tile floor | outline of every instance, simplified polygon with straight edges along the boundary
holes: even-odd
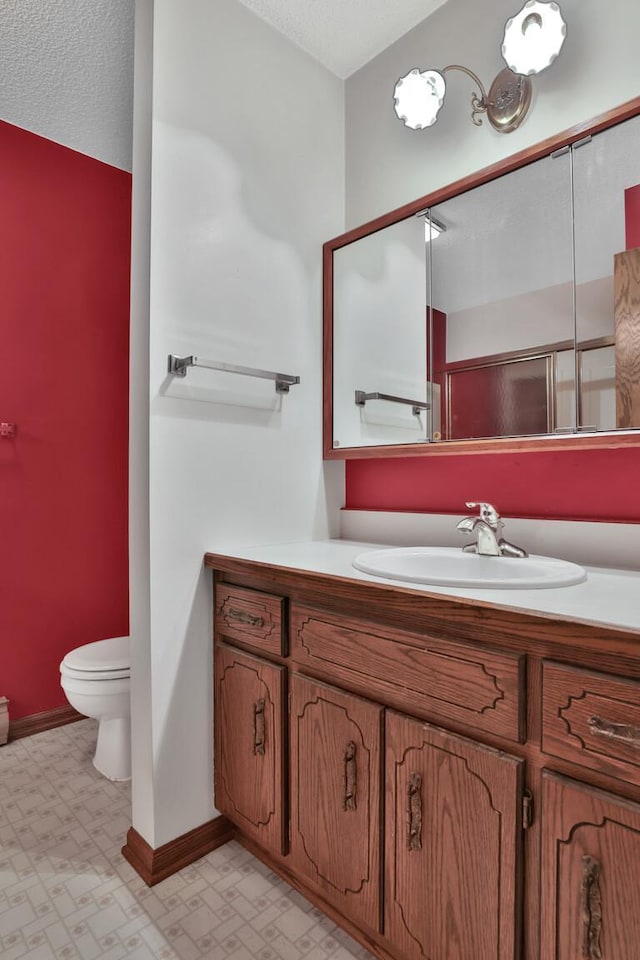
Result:
[[[0,747],[0,956],[5,960],[201,960],[366,960],[371,955],[235,842],[226,845],[150,890],[119,853],[130,822],[130,785],[111,783],[98,775],[91,764],[96,723],[85,720]]]

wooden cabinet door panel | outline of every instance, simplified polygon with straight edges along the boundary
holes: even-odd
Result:
[[[591,787],[545,772],[543,776],[543,826],[542,875],[545,880],[542,890],[542,931],[541,960],[637,960],[640,955],[640,806]]]
[[[386,719],[386,811],[385,936],[408,957],[418,960],[515,960],[519,946],[521,803],[523,762],[432,726],[388,711]]]
[[[217,808],[263,846],[284,854],[285,850],[285,828],[283,727],[286,669],[222,644],[217,644],[215,651],[214,733],[215,737],[215,801]]]
[[[376,931],[380,929],[380,863],[381,827],[380,802],[382,708],[358,697],[293,673],[291,683],[291,857],[293,868],[305,875],[321,892],[351,918],[363,922]]]

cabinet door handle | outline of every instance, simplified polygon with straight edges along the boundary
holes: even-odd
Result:
[[[343,810],[356,810],[357,778],[357,765],[356,756],[357,748],[355,742],[350,741],[347,745],[344,755],[344,787]]]
[[[628,725],[615,723],[608,721],[598,716],[592,716],[588,721],[590,731],[593,735],[617,741],[626,743],[632,746],[640,747],[640,729],[636,727]]]
[[[253,711],[254,737],[254,743],[253,747],[255,755],[265,755],[265,712],[264,714],[265,703],[264,699],[260,699],[254,704]]]
[[[409,779],[407,793],[407,843],[409,850],[422,850],[421,840],[422,824],[422,775],[419,773],[412,773]]]
[[[254,626],[262,627],[264,623],[262,616],[255,616],[241,610],[234,608],[230,608],[227,612],[227,619]]]
[[[588,855],[582,857],[583,873],[581,888],[583,927],[583,957],[587,960],[604,960],[600,944],[600,937],[602,925],[602,906],[600,885],[599,881],[601,869],[600,862]]]

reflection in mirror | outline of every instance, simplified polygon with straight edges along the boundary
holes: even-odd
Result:
[[[593,122],[591,137],[584,126],[552,140],[558,148],[545,157],[549,142],[497,166],[504,171],[520,161],[524,165],[483,183],[486,170],[324,245],[329,280],[324,314],[328,329],[324,431],[326,455],[355,447],[353,456],[369,455],[361,448],[411,444],[436,451],[438,442],[639,430],[640,426],[640,97]],[[606,445],[606,438],[596,437],[582,444]],[[633,434],[615,444],[637,442]],[[434,220],[442,229],[429,229]]]
[[[427,380],[426,284],[425,232],[424,221],[413,216],[334,250],[333,258],[333,447],[347,447],[424,442],[429,435],[433,400]]]
[[[430,333],[431,379],[440,386],[443,399],[440,424],[433,427],[446,440],[547,434],[573,428],[576,422],[571,197],[571,157],[570,153],[544,158],[431,208],[431,214],[447,228],[428,249],[429,298],[434,307]]]
[[[640,116],[599,133],[574,149],[575,248],[577,335],[579,356],[580,400],[579,416],[581,429],[607,430],[640,427],[640,161]]]

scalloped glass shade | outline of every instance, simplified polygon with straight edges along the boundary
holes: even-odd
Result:
[[[421,72],[418,68],[414,68],[397,82],[394,92],[394,104],[396,114],[404,123],[408,127],[415,130],[423,129],[434,124],[438,113],[443,103],[446,87],[443,75],[437,71],[433,70]]]
[[[537,0],[528,0],[518,14],[509,20],[506,24],[502,49],[502,55],[512,73],[528,76],[539,73],[548,67],[558,55],[563,45],[566,34],[566,26],[557,3]]]

